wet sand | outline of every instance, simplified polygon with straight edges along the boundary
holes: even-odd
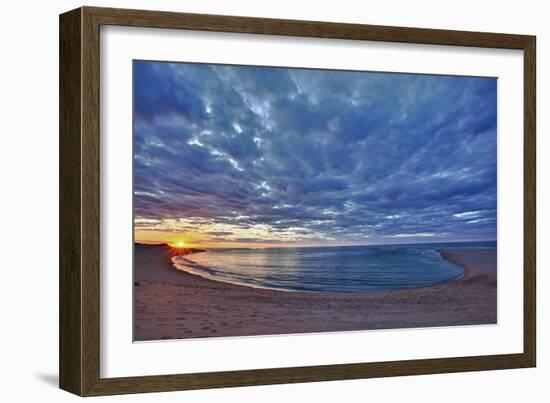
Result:
[[[360,330],[483,324],[495,324],[497,320],[496,249],[440,250],[443,258],[462,267],[465,273],[462,278],[448,283],[423,288],[363,293],[311,293],[278,291],[228,284],[209,280],[173,269],[170,252],[165,246],[135,245],[134,297],[134,341],[207,337],[217,337]]]

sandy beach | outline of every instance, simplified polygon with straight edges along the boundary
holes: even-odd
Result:
[[[497,322],[496,249],[461,249],[439,251],[446,260],[463,268],[464,276],[457,280],[429,287],[391,291],[381,291],[365,293],[316,293],[279,291],[241,286],[212,281],[177,270],[172,266],[170,250],[163,246],[135,245],[134,298],[134,341],[187,338],[278,334],[422,327],[483,324],[493,324]]]

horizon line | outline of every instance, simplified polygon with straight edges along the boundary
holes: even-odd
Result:
[[[349,247],[372,246],[384,246],[407,245],[429,244],[448,243],[460,243],[483,242],[497,242],[497,239],[477,239],[475,240],[442,241],[418,242],[386,243],[354,244],[321,245],[292,245],[270,246],[263,246],[259,244],[256,246],[219,246],[209,247],[198,245],[189,246],[184,248],[191,249],[269,249],[303,248],[316,248],[339,247]],[[138,241],[134,240],[134,245],[162,246],[166,245],[169,246],[170,241],[164,242],[156,242]]]

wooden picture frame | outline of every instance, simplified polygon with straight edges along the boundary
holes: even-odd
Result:
[[[270,384],[334,380],[533,367],[536,362],[535,268],[536,264],[536,167],[535,159],[536,53],[535,36],[366,25],[240,17],[86,7],[82,7],[60,15],[60,345],[60,388],[78,395],[87,396]],[[161,28],[343,39],[524,50],[524,264],[524,298],[523,353],[496,355],[281,368],[117,378],[100,378],[100,281],[99,270],[100,224],[99,119],[100,29],[102,25]]]

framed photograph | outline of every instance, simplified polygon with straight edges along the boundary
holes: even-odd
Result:
[[[83,396],[516,368],[535,366],[535,222],[535,36],[84,7],[60,15],[60,388]]]

